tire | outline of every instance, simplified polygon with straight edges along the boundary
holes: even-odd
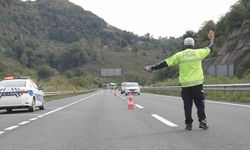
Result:
[[[7,108],[6,110],[8,113],[12,112],[12,109],[11,108]]]
[[[40,105],[39,108],[40,110],[44,110],[45,109],[44,104],[43,102],[41,107]]]
[[[33,105],[29,107],[29,112],[34,112],[35,110],[35,99],[33,99],[32,104]]]

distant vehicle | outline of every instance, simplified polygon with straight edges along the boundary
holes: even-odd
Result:
[[[122,82],[121,85],[121,94],[125,93],[125,89],[126,85],[128,82]]]
[[[0,109],[6,109],[8,113],[9,112],[10,112],[14,109],[19,109],[28,108],[29,112],[34,112],[37,106],[40,110],[46,109],[44,107],[44,93],[37,86],[32,80],[26,77],[22,78],[6,77],[5,80],[0,81]]]
[[[136,82],[127,82],[125,88],[125,95],[128,95],[129,92],[133,93],[131,94],[138,93],[136,94],[140,95],[140,88],[138,83]]]
[[[117,84],[115,83],[111,83],[109,85],[111,90],[112,89],[116,89],[117,88]]]

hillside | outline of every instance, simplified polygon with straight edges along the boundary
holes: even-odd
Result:
[[[69,88],[87,87],[99,85],[105,82],[137,81],[142,84],[166,79],[168,77],[172,78],[176,76],[176,68],[166,69],[150,74],[145,74],[143,69],[145,65],[155,63],[183,48],[182,41],[184,37],[193,36],[197,43],[197,47],[202,47],[207,46],[207,30],[214,29],[216,33],[216,43],[215,50],[206,63],[207,65],[233,63],[234,65],[234,73],[239,77],[247,76],[250,72],[249,51],[250,5],[248,0],[239,0],[226,15],[221,18],[219,22],[208,21],[203,24],[198,32],[188,31],[178,38],[172,37],[168,38],[154,39],[148,33],[143,36],[138,36],[133,33],[121,30],[109,24],[91,12],[84,9],[66,0],[40,0],[23,2],[19,0],[0,0],[0,76],[11,75],[28,75],[45,84],[52,85],[64,85],[56,88],[65,86]],[[100,69],[122,68],[122,76],[105,78],[100,77]]]
[[[232,6],[230,11],[224,16],[220,20],[215,26],[216,36],[216,50],[213,57],[207,62],[210,64],[232,64],[234,68],[234,75],[241,78],[250,74],[250,37],[250,0],[239,0],[236,4]]]
[[[115,78],[117,80],[129,80],[133,81],[137,80],[143,83],[152,79],[153,75],[144,74],[143,67],[147,64],[154,63],[165,57],[168,52],[167,48],[164,43],[151,38],[149,34],[141,37],[129,32],[121,30],[108,24],[101,18],[90,12],[83,9],[67,0],[40,0],[23,2],[19,0],[0,0],[0,51],[1,55],[0,64],[0,75],[3,76],[9,74],[23,74],[32,76],[38,80],[47,80],[51,77],[60,75],[70,80],[74,78],[74,84],[80,78],[91,76],[96,77],[100,76],[100,70],[110,68],[121,68],[123,72],[122,77]],[[113,80],[114,78],[104,78],[104,80]]]

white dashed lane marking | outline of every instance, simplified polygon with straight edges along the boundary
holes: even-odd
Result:
[[[19,123],[19,125],[24,125],[29,123],[29,121],[26,121]]]
[[[134,104],[137,105],[135,106],[141,109],[145,108],[144,107],[138,104]]]
[[[41,118],[45,116],[43,115],[41,115],[36,118]]]
[[[28,119],[31,121],[37,120],[39,118],[30,118],[32,119]]]
[[[171,127],[176,127],[179,125],[174,124],[174,123],[169,121],[162,117],[156,114],[152,114],[152,116],[160,121],[165,124]]]
[[[17,126],[13,126],[6,128],[5,131],[9,131],[14,129],[19,127]]]
[[[75,104],[85,100],[91,97],[98,95],[100,93],[96,93],[96,94],[91,95],[87,97],[83,98],[79,100],[64,106],[51,111],[46,113],[42,115],[40,115],[35,118],[28,119],[30,120],[28,121],[24,121],[18,124],[19,125],[25,125],[31,122],[32,121],[34,121],[38,119],[51,114],[63,109]],[[0,135],[4,133],[6,132],[4,131],[10,131],[15,129],[19,127],[20,126],[12,126],[7,128],[3,131],[0,131]]]

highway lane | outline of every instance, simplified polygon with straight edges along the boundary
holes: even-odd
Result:
[[[0,111],[0,121],[1,119],[0,131],[5,131],[0,136],[0,144],[1,150],[18,150],[22,149],[27,150],[31,149],[42,150],[46,149],[50,150],[70,150],[68,149],[80,150],[84,149],[89,150],[107,149],[122,150],[133,149],[140,150],[154,150],[158,149],[181,150],[189,149],[198,150],[239,149],[246,150],[250,148],[249,139],[250,132],[249,121],[250,108],[211,103],[206,104],[210,128],[209,130],[204,131],[198,128],[198,123],[196,119],[195,108],[193,113],[194,123],[194,129],[191,131],[184,131],[184,118],[183,105],[181,99],[177,97],[170,97],[148,94],[143,94],[139,96],[134,96],[135,103],[143,107],[132,110],[127,110],[127,101],[122,97],[111,95],[110,91],[93,93],[46,103],[46,110],[33,113],[15,113],[7,114]],[[158,116],[178,126],[171,127],[167,124],[157,119],[154,115]],[[37,118],[37,119],[21,126],[17,124],[27,121],[32,118]],[[3,130],[9,127],[14,127],[19,126],[11,130]]]
[[[28,120],[38,116],[42,114],[44,114],[48,112],[58,108],[61,106],[68,105],[66,104],[71,103],[80,99],[84,97],[90,95],[88,94],[81,96],[77,96],[70,98],[66,98],[62,100],[58,100],[49,102],[45,104],[45,110],[38,110],[38,107],[37,110],[39,111],[33,112],[28,112],[27,109],[17,109],[10,113],[7,113],[6,110],[0,110],[0,122],[1,120],[0,127],[0,132],[6,127],[22,122],[24,120]]]
[[[191,132],[192,136],[184,136],[180,139],[185,138],[185,140],[180,140],[180,142],[185,142],[185,144],[181,144],[182,146],[191,144],[200,147],[200,149],[224,149],[228,150],[235,149],[239,149],[246,150],[250,148],[250,125],[250,105],[243,105],[233,104],[220,102],[206,101],[206,111],[208,119],[208,123],[210,127],[208,131],[203,131],[198,128],[198,119],[196,113],[196,109],[194,105],[193,110],[193,117],[194,121],[193,124],[194,128]],[[147,108],[152,112],[156,112],[156,111],[164,117],[178,124],[180,128],[184,128],[184,115],[183,104],[181,98],[179,97],[166,96],[149,94],[144,94],[137,98],[136,104],[137,103]],[[193,134],[193,132],[197,132],[197,134]],[[176,134],[178,137],[182,135]],[[176,140],[175,138],[172,139]]]

